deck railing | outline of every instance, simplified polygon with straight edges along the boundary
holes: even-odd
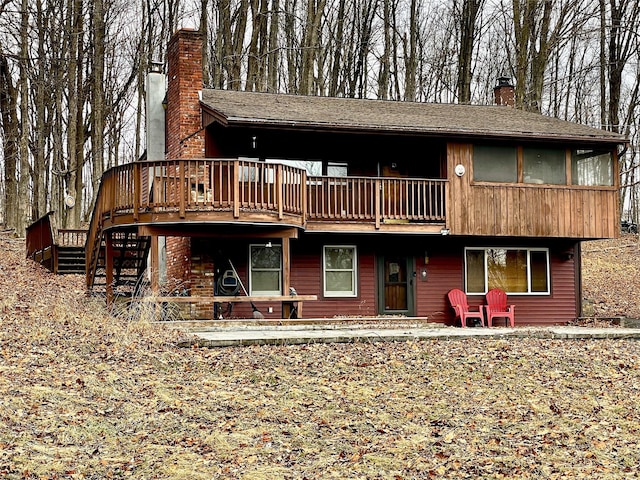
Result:
[[[104,174],[96,207],[108,216],[123,213],[131,213],[137,218],[141,212],[178,212],[183,219],[187,212],[208,211],[229,211],[237,218],[241,212],[269,212],[281,219],[286,213],[302,217],[302,221],[342,220],[360,222],[406,221],[411,222],[440,222],[445,220],[445,192],[446,180],[378,177],[307,177],[305,170],[280,164],[236,159],[203,159],[145,162],[139,162],[115,167]]]
[[[84,247],[86,242],[87,230],[83,229],[58,229],[58,244],[63,247]]]
[[[304,186],[306,182],[306,171],[279,164],[240,160],[205,159],[201,160],[181,160],[134,163],[120,166],[106,172],[101,183],[105,194],[110,200],[108,209],[113,214],[131,212],[136,216],[142,211],[169,212],[178,212],[183,218],[187,211],[231,211],[237,218],[242,210],[275,212],[280,218],[285,214],[304,215]]]
[[[38,219],[26,228],[26,256],[41,264],[51,271],[55,271],[55,258],[54,251],[56,243],[56,230],[53,218],[53,212],[49,212]]]
[[[445,192],[446,180],[379,177],[307,177],[305,170],[280,164],[236,159],[205,159],[201,160],[186,160],[138,162],[115,167],[104,174],[96,204],[96,213],[105,218],[124,213],[131,213],[136,221],[142,212],[178,212],[183,219],[188,211],[228,211],[237,219],[241,212],[268,212],[282,219],[285,214],[299,216],[303,225],[306,221],[341,220],[363,222],[403,221],[412,222],[440,222],[445,220]]]
[[[87,270],[88,280],[94,275],[104,222],[114,220],[117,215],[130,214],[134,223],[145,213],[170,213],[184,219],[189,213],[224,212],[232,218],[237,219],[246,214],[249,219],[284,221],[303,226],[309,221],[342,221],[375,224],[377,229],[381,223],[424,223],[445,221],[445,196],[446,180],[375,177],[307,177],[306,170],[282,164],[238,159],[198,159],[137,162],[112,168],[103,175],[87,237]]]
[[[445,180],[435,180],[400,178],[360,177],[309,177],[307,190],[308,194],[307,211],[309,220],[321,221],[325,220],[334,221],[374,222],[378,224],[385,221],[416,222],[437,222],[445,220]]]
[[[28,226],[26,230],[26,256],[40,263],[51,271],[57,273],[58,269],[58,254],[61,247],[84,247],[86,240],[87,231],[83,229],[57,229],[54,212],[49,212]]]

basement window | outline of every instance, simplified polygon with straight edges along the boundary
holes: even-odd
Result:
[[[510,294],[550,294],[549,265],[549,254],[548,249],[521,248],[517,249],[493,248],[466,248],[465,253],[465,286],[467,294],[483,294],[494,288],[499,288]]]

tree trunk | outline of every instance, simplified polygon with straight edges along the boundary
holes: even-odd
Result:
[[[91,138],[93,169],[92,174],[92,198],[90,205],[94,203],[105,167],[104,162],[104,143],[105,99],[104,87],[105,83],[104,73],[105,65],[105,13],[103,0],[93,0],[92,24],[93,28],[93,42],[94,48],[92,62],[93,66],[91,108]]]
[[[328,95],[332,97],[337,96],[341,90],[341,81],[342,59],[344,44],[344,28],[345,6],[346,0],[340,0],[338,6],[338,12],[336,17],[337,25],[334,35],[335,40],[334,45],[334,51],[332,56],[330,52],[332,63],[330,77],[328,80]]]
[[[418,14],[416,6],[416,0],[411,0],[409,26],[409,38],[408,43],[405,39],[404,55],[405,59],[405,90],[404,99],[407,101],[416,101],[416,76],[418,59],[416,54],[416,50],[418,30]]]
[[[45,120],[45,114],[52,111],[52,105],[47,103],[47,98],[45,94],[45,61],[46,56],[45,47],[45,35],[48,28],[48,18],[43,11],[42,0],[36,0],[36,9],[35,26],[37,33],[37,54],[38,62],[33,64],[35,81],[31,87],[35,103],[34,108],[35,123],[32,133],[34,139],[32,152],[33,158],[32,180],[33,196],[31,207],[31,218],[36,219],[45,214],[47,210],[47,202],[48,168],[45,164],[45,140],[50,134],[49,122]]]
[[[18,163],[20,128],[17,113],[17,97],[18,93],[13,81],[8,61],[0,43],[0,116],[3,128],[3,146],[5,193],[3,204],[5,223],[6,227],[15,229],[17,225],[18,188],[16,174]]]
[[[599,44],[599,69],[600,91],[600,122],[602,128],[606,128],[607,122],[607,89],[606,80],[607,66],[606,43],[607,34],[606,13],[606,5],[605,0],[599,0],[599,17],[600,21]]]
[[[278,42],[280,15],[280,4],[279,0],[272,0],[271,20],[269,26],[269,39],[268,52],[267,75],[267,85],[266,90],[269,92],[278,92],[278,73],[280,68],[279,61],[280,57],[279,53]]]
[[[318,41],[322,16],[323,18],[326,0],[318,0],[316,5],[316,0],[308,0],[307,5],[307,13],[302,45],[300,80],[300,93],[304,95],[311,95],[316,93],[316,85],[314,79],[315,74],[314,70],[315,64],[320,47]]]
[[[231,70],[230,81],[228,87],[232,90],[242,90],[242,69],[244,40],[246,32],[248,17],[248,11],[249,5],[248,0],[241,0],[237,10],[234,14],[235,21],[235,25],[233,33],[233,40],[231,46]]]
[[[202,59],[203,81],[203,86],[209,86],[210,82],[209,50],[210,52],[209,43],[208,9],[208,4],[209,0],[201,0],[201,6],[200,25],[199,29],[202,35]]]
[[[28,0],[22,0],[21,11],[20,44],[19,78],[20,98],[20,125],[19,158],[18,203],[18,207],[16,223],[16,233],[21,237],[25,236],[25,230],[30,220],[29,209],[30,204],[29,185],[30,181],[29,144],[30,125],[29,124],[29,91],[28,66],[27,64],[29,56],[29,19]]]
[[[389,87],[391,66],[390,64],[391,60],[393,27],[391,20],[391,9],[390,0],[383,0],[383,53],[379,62],[378,85],[378,98],[386,100],[389,96]]]
[[[460,12],[456,12],[456,21],[459,22],[460,40],[459,39],[460,49],[458,60],[458,70],[457,93],[459,103],[470,103],[471,99],[472,64],[476,33],[476,24],[479,12],[485,0],[463,0],[462,8]]]

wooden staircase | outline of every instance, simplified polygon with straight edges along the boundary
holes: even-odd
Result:
[[[147,259],[150,247],[150,237],[137,235],[134,231],[117,231],[112,233],[113,265],[113,289],[118,295],[131,296],[141,284],[147,264]],[[101,241],[98,248],[94,250],[97,255],[91,281],[87,286],[95,293],[106,292],[106,256],[107,248],[105,239],[102,235]]]
[[[85,274],[85,251],[84,246],[58,246],[57,251],[57,265],[56,274]]]
[[[28,226],[26,230],[26,256],[39,263],[52,272],[58,274],[85,274],[85,246],[87,231],[83,229],[57,229],[54,212],[49,212]]]

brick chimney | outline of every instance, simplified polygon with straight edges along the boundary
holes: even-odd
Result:
[[[203,158],[205,154],[204,132],[202,126],[201,110],[199,101],[202,89],[202,34],[196,30],[183,29],[177,31],[170,40],[167,49],[168,77],[167,102],[167,159],[182,159]]]
[[[494,88],[495,105],[515,107],[515,90],[510,77],[498,77],[497,84]]]

